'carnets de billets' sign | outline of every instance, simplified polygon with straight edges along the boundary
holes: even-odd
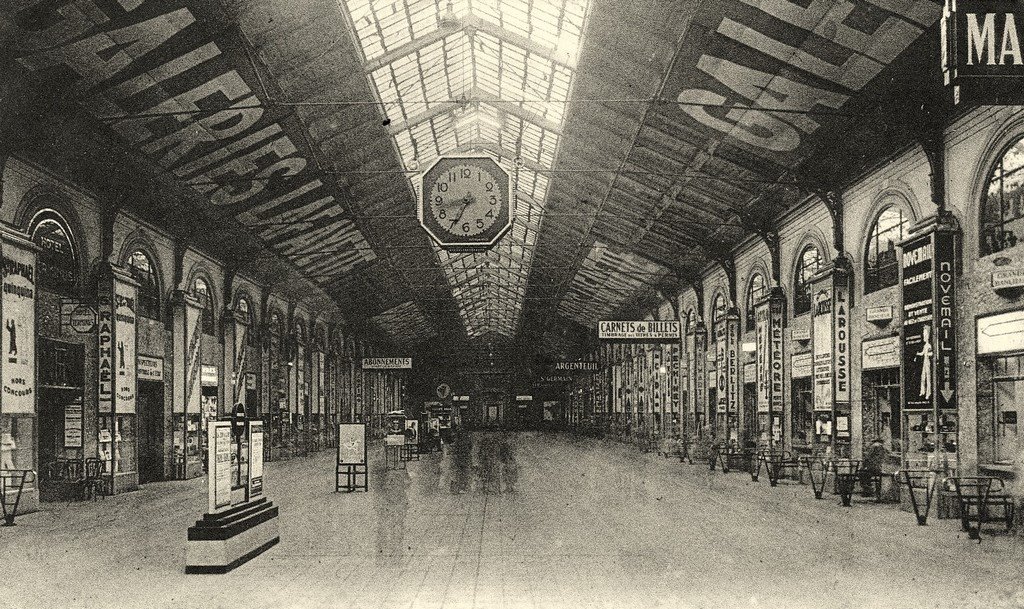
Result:
[[[680,321],[599,321],[599,339],[650,340],[668,340],[680,338]]]

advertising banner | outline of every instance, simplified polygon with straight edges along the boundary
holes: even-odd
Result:
[[[849,300],[849,285],[845,273],[837,274],[834,283],[833,326],[834,372],[834,399],[836,403],[845,404],[850,403],[850,347],[849,324],[850,305]]]
[[[134,414],[136,410],[136,309],[137,288],[133,285],[114,278],[115,327],[116,349],[115,355],[116,369],[116,414]]]
[[[112,413],[115,387],[114,364],[114,307],[110,293],[102,293],[98,295],[97,308],[98,317],[97,328],[97,397],[98,409],[100,413]],[[101,286],[100,291],[104,291]]]
[[[248,354],[247,350],[248,344],[248,333],[250,329],[248,324],[235,321],[234,342],[234,365],[233,370],[234,386],[234,391],[233,404],[241,403],[246,404],[245,370]]]
[[[769,305],[765,302],[755,308],[756,362],[757,401],[757,412],[761,413],[768,412],[770,408],[771,384],[771,373],[770,358],[771,354],[770,319]]]
[[[706,413],[710,407],[707,403],[708,397],[708,380],[706,351],[707,347],[707,332],[695,332],[694,337],[693,376],[693,403],[695,416]]]
[[[185,359],[184,375],[185,383],[185,399],[183,403],[174,402],[173,407],[175,413],[187,412],[193,414],[201,413],[201,346],[202,328],[201,309],[187,302],[184,307],[185,335],[182,339],[186,348],[184,353]]]
[[[813,410],[831,412],[833,405],[833,318],[832,283],[829,279],[814,284],[813,316],[812,325],[813,334],[812,340],[814,388],[813,395]]]
[[[784,409],[784,357],[783,328],[785,300],[781,298],[774,298],[769,301],[770,317],[769,333],[770,339],[770,351],[769,359],[771,387],[770,392],[771,411],[775,413],[782,413]]]
[[[934,288],[933,284],[934,270],[934,249],[932,239],[932,233],[904,242],[902,250],[902,282],[903,322],[902,337],[904,410],[932,410],[934,393]]]
[[[936,347],[935,356],[935,385],[937,392],[936,401],[940,409],[953,409],[957,408],[956,393],[956,370],[957,358],[955,296],[955,273],[956,235],[950,232],[941,231],[934,234],[934,262],[936,270],[934,277],[934,318]]]
[[[729,384],[728,375],[728,365],[726,361],[727,343],[727,331],[724,323],[720,322],[714,325],[716,360],[716,412],[723,414],[727,412],[728,404],[728,398],[727,396]]]
[[[314,412],[320,414],[326,412],[326,360],[324,352],[316,352],[317,370],[317,394],[314,403]]]
[[[1,305],[3,322],[2,335],[3,361],[1,366],[3,390],[2,401],[2,411],[6,414],[35,414],[35,281],[36,273],[34,252],[25,246],[5,239],[3,245],[3,288]]]
[[[742,388],[740,374],[740,365],[739,318],[735,315],[729,315],[726,319],[726,352],[727,364],[726,368],[727,374],[728,397],[727,406],[729,414],[738,414],[740,410],[740,402],[742,394]]]

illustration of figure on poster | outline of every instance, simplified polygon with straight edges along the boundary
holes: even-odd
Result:
[[[919,390],[919,396],[925,400],[930,400],[932,395],[932,371],[933,349],[931,339],[931,327],[927,324],[922,325],[921,348],[915,355],[915,362],[920,361],[920,367],[918,373],[920,377]]]

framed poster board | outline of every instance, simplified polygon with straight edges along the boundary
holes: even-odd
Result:
[[[338,425],[338,440],[337,465],[365,465],[367,461],[366,434],[366,425],[357,423],[347,423]]]

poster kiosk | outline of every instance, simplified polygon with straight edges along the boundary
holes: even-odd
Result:
[[[279,542],[278,519],[278,508],[264,496],[263,477],[263,425],[261,421],[247,421],[243,408],[236,410],[231,421],[211,422],[207,429],[208,447],[208,512],[187,531],[186,561],[185,574],[225,573],[255,557]]]
[[[335,492],[352,492],[358,490],[368,491],[367,454],[366,442],[367,432],[365,424],[353,423],[355,424],[339,424],[336,466],[336,487]]]

